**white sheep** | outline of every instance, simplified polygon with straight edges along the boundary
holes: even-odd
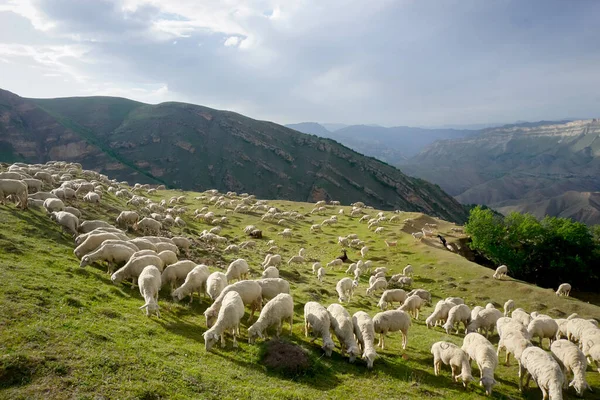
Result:
[[[326,266],[332,268],[332,267],[341,266],[343,265],[343,261],[341,259],[337,258],[326,264]]]
[[[414,289],[408,293],[408,296],[416,295],[420,297],[425,303],[426,304],[430,304],[431,302],[431,293],[428,291],[424,289]]]
[[[261,276],[261,278],[265,279],[266,278],[279,278],[279,271],[276,267],[272,266],[270,266],[264,270]]]
[[[100,233],[91,235],[86,238],[73,252],[78,259],[80,259],[85,255],[95,250],[102,245],[103,242],[107,240],[127,240],[128,238],[118,234],[114,233],[110,233]]]
[[[236,337],[239,333],[239,329],[240,321],[244,314],[244,304],[240,295],[236,291],[231,291],[226,294],[221,302],[221,306],[218,312],[217,320],[211,328],[206,331],[203,335],[205,342],[205,350],[209,352],[216,342],[221,338],[221,347],[225,347],[225,339],[224,334],[227,330],[231,331],[233,338],[233,347],[238,347]]]
[[[376,278],[372,284],[366,289],[366,294],[369,295],[373,294],[374,292],[382,289],[386,289],[388,284],[385,278],[380,278],[374,277]]]
[[[369,247],[367,246],[363,246],[365,247],[362,247],[360,251],[361,257],[365,257],[367,252],[369,251]]]
[[[317,272],[317,278],[321,283],[323,280],[323,279],[326,274],[326,272],[325,268],[321,267],[320,267]]]
[[[28,199],[28,187],[26,183],[20,180],[10,179],[0,179],[0,204],[5,205],[5,201],[7,196],[14,195],[17,199],[17,203],[21,209],[27,209]],[[50,211],[61,211],[63,208],[57,209],[49,209],[46,206],[46,200],[43,205]],[[64,203],[63,206],[64,209]]]
[[[511,314],[511,318],[526,327],[528,326],[532,319],[530,315],[521,308],[516,308]]]
[[[494,275],[493,273],[493,278],[496,279],[502,279],[502,277],[507,276],[508,271],[508,267],[505,265],[501,265],[496,269]]]
[[[238,253],[240,250],[239,246],[234,244],[230,245],[229,245],[222,251],[225,253]]]
[[[463,304],[453,306],[450,310],[449,309],[447,320],[443,327],[449,335],[454,327],[457,335],[459,331],[459,327],[460,323],[464,323],[465,333],[470,322],[471,316],[471,311],[467,305]]]
[[[44,201],[44,207],[47,211],[49,213],[63,210],[65,206],[63,202],[59,199],[49,198]]]
[[[303,248],[301,248],[298,253],[299,256],[304,258],[305,256],[306,258],[306,250]]]
[[[567,337],[569,341],[576,342],[581,342],[583,332],[588,330],[597,328],[592,322],[581,318],[574,318],[568,320],[567,325]]]
[[[286,293],[280,293],[272,299],[268,301],[262,309],[258,319],[253,325],[248,328],[248,341],[251,345],[258,337],[262,339],[265,335],[265,331],[272,326],[276,326],[276,337],[279,337],[282,329],[282,325],[284,321],[289,321],[290,329],[290,335],[292,335],[294,307],[292,296]]]
[[[468,354],[459,347],[452,343],[441,341],[433,344],[431,348],[431,353],[434,358],[433,364],[434,366],[434,373],[437,377],[439,375],[442,363],[446,365],[450,365],[452,372],[452,380],[456,382],[461,379],[465,388],[473,379],[471,372],[471,368]]]
[[[266,278],[264,279],[260,279],[255,281],[261,286],[261,293],[263,301],[272,299],[281,293],[290,293],[290,287],[289,282],[284,279],[278,278]]]
[[[494,308],[492,309],[484,309],[480,311],[475,319],[471,320],[467,327],[466,332],[468,333],[475,332],[478,330],[484,331],[487,337],[494,331],[497,321],[504,315],[498,310]]]
[[[373,321],[367,313],[363,311],[358,311],[353,315],[352,320],[355,336],[362,352],[362,359],[366,360],[368,369],[372,369],[374,361],[378,356],[375,349],[374,342],[375,334]]]
[[[403,275],[408,276],[412,276],[413,274],[413,269],[412,265],[407,265],[403,270]]]
[[[524,338],[530,339],[529,334],[526,327],[525,327],[519,322],[509,317],[502,317],[497,320],[496,326],[499,337],[503,337],[506,333],[513,332],[517,332],[521,334]]]
[[[540,347],[544,348],[542,342],[544,338],[548,338],[551,345],[555,338],[558,331],[558,325],[555,320],[551,318],[544,318],[534,318],[530,323],[527,328],[529,334],[532,339],[538,336],[540,343]]]
[[[251,308],[251,314],[248,320],[248,324],[252,319],[256,310],[261,310],[262,306],[262,290],[260,285],[258,282],[249,280],[242,280],[226,286],[210,307],[205,310],[204,314],[206,318],[207,327],[212,326],[218,314],[223,298],[228,292],[233,291],[239,293],[245,305],[249,305]]]
[[[511,299],[510,299],[506,301],[503,308],[504,310],[504,316],[507,317],[511,311],[515,308],[515,304],[513,300]]]
[[[305,262],[305,258],[301,256],[297,255],[295,255],[290,258],[287,263],[289,265],[293,263],[298,263],[300,264]]]
[[[224,273],[220,272],[214,272],[209,275],[206,281],[206,292],[209,297],[214,301],[220,294],[228,284],[227,277]]]
[[[171,250],[163,250],[157,253],[159,257],[163,261],[163,265],[166,266],[174,264],[179,261],[178,260],[176,253]]]
[[[453,303],[454,305],[458,305],[465,304],[464,300],[462,298],[456,297],[448,297],[444,300],[447,302]]]
[[[385,347],[385,335],[389,332],[401,331],[403,335],[402,342],[402,348],[406,349],[408,337],[408,330],[411,325],[411,316],[402,310],[390,310],[377,313],[373,318],[374,332],[379,335],[379,341],[378,345],[383,350]]]
[[[304,328],[305,336],[308,337],[311,330],[314,336],[311,342],[314,342],[319,335],[322,339],[323,343],[322,347],[327,357],[330,357],[335,345],[331,338],[330,331],[331,325],[328,311],[320,304],[311,300],[304,305]]]
[[[571,286],[569,283],[564,283],[560,285],[557,290],[556,293],[557,296],[564,296],[568,297],[570,296]]]
[[[208,266],[201,264],[193,268],[188,274],[183,284],[172,292],[172,296],[175,300],[180,301],[185,297],[189,295],[190,299],[189,303],[191,304],[194,296],[194,292],[198,292],[198,297],[204,296],[204,291],[206,286],[206,282],[210,274]]]
[[[406,292],[402,289],[390,289],[384,291],[379,301],[377,306],[384,312],[389,306],[393,307],[393,303],[396,302],[402,304],[406,299],[408,297]]]
[[[501,332],[503,332],[498,344],[498,348],[496,353],[499,357],[501,350],[506,350],[505,365],[509,365],[510,354],[512,354],[520,365],[520,361],[522,353],[528,347],[533,346],[527,335],[525,335],[520,331],[508,329]]]
[[[495,350],[491,343],[484,337],[477,332],[467,333],[463,341],[462,350],[466,352],[471,360],[475,360],[480,371],[480,385],[484,387],[487,395],[491,395],[493,386],[497,384],[496,380],[494,378],[494,372],[498,364],[498,358]]]
[[[99,194],[95,192],[89,192],[83,197],[83,201],[85,202],[92,203],[99,203],[101,198]]]
[[[105,221],[99,220],[90,220],[86,221],[82,221],[79,227],[79,232],[84,233],[88,233],[94,230],[99,228],[103,228],[116,229],[116,228],[112,226],[112,225]],[[78,242],[75,243],[79,244]]]
[[[146,308],[146,315],[149,316],[154,312],[160,319],[160,314],[158,302],[158,296],[161,286],[161,274],[158,268],[152,264],[143,269],[138,278],[138,284],[140,292],[146,303],[139,308],[142,309]]]
[[[426,320],[426,325],[429,330],[440,323],[446,323],[448,317],[449,311],[456,305],[453,303],[451,303],[444,300],[440,300],[436,305],[432,313]]]
[[[122,211],[116,219],[116,222],[117,226],[127,227],[125,228],[131,227],[135,228],[139,220],[139,215],[137,212],[133,211]]]
[[[145,233],[149,233],[152,234],[157,235],[159,234],[161,229],[162,229],[162,225],[160,222],[148,217],[145,217],[137,223],[137,229]]]
[[[265,258],[265,260],[262,265],[264,270],[265,269],[270,266],[274,266],[276,267],[281,263],[282,259],[281,255],[277,254],[272,255],[268,254]]]
[[[330,315],[330,320],[331,326],[340,344],[342,354],[346,353],[349,357],[349,362],[353,363],[358,355],[360,355],[360,351],[354,335],[354,330],[351,316],[343,306],[337,303],[332,303],[327,309]]]
[[[337,282],[336,286],[336,290],[338,294],[338,300],[340,303],[345,302],[350,302],[355,287],[353,279],[347,278],[343,278]]]
[[[240,280],[244,279],[248,276],[249,270],[249,266],[245,259],[236,259],[229,265],[225,274],[226,274],[228,282],[232,282],[234,280]]]
[[[116,284],[120,283],[121,281],[129,278],[133,278],[134,280],[133,282],[135,287],[135,281],[136,279],[146,266],[153,265],[157,267],[160,271],[162,268],[162,260],[158,256],[152,255],[147,255],[145,256],[137,257],[133,257],[121,268],[114,273],[111,277],[112,282]]]
[[[591,392],[591,388],[586,380],[585,374],[587,367],[587,359],[583,352],[574,344],[567,340],[561,339],[552,343],[551,347],[551,351],[560,362],[565,378],[565,385],[567,382],[568,373],[573,373],[573,379],[568,385],[576,390],[578,396],[583,396],[584,391],[588,388]]]
[[[419,315],[420,308],[425,304],[424,300],[420,296],[416,295],[409,295],[404,302],[398,309],[404,311],[408,313],[416,319],[418,319]]]
[[[106,261],[108,266],[108,273],[113,273],[113,264],[119,265],[127,263],[136,251],[122,244],[113,244],[104,242],[96,251],[87,254],[83,257],[80,263],[80,267],[84,267],[100,261]]]
[[[315,274],[316,274],[319,269],[320,267],[321,269],[322,265],[320,262],[314,262],[312,266],[312,273]]]
[[[565,378],[561,368],[557,361],[548,353],[538,347],[530,346],[523,351],[520,362],[519,377],[519,389],[523,391],[523,378],[526,378],[525,387],[528,387],[531,376],[542,392],[544,400],[562,400],[562,388]]]
[[[50,218],[57,223],[68,230],[73,236],[77,235],[77,230],[79,223],[79,219],[74,215],[68,212],[62,211],[54,212],[50,212]]]
[[[183,283],[188,275],[197,265],[195,262],[188,260],[182,260],[167,266],[163,271],[161,279],[163,285],[170,285],[171,290],[173,291],[178,283]]]

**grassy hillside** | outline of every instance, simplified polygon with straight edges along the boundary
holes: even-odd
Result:
[[[126,99],[109,97],[86,97],[55,99],[26,99],[0,89],[0,161],[42,163],[52,160],[64,160],[81,163],[85,168],[98,171],[121,181],[161,184],[174,188],[199,191],[214,188],[224,191],[251,192],[262,198],[302,201],[338,200],[346,204],[362,201],[387,210],[399,208],[414,211],[424,212],[458,222],[464,221],[467,216],[462,206],[436,186],[425,181],[408,177],[392,166],[355,152],[332,140],[304,134],[270,122],[256,120],[234,113],[190,104],[171,102],[154,105],[140,103]]]
[[[221,233],[234,244],[246,240],[242,228],[253,223],[266,234],[254,250],[244,250],[238,255],[222,254],[222,247],[212,250],[197,241],[189,258],[207,263],[213,271],[239,257],[247,259],[252,269],[252,278],[259,278],[268,240],[275,240],[285,260],[304,246],[311,262],[300,266],[281,266],[281,276],[290,282],[296,310],[292,337],[284,335],[283,339],[302,346],[310,355],[311,369],[295,376],[282,375],[267,368],[260,361],[266,344],[248,345],[244,318],[240,348],[232,349],[229,336],[227,348],[205,352],[202,334],[206,329],[203,312],[209,304],[207,297],[190,305],[173,302],[167,290],[160,293],[161,318],[148,318],[137,308],[144,303],[137,289],[111,283],[104,266],[81,267],[73,254],[73,241],[41,211],[18,211],[11,205],[0,208],[0,398],[13,399],[185,399],[189,398],[220,399],[390,398],[431,397],[450,399],[482,398],[482,388],[472,384],[468,390],[451,382],[449,369],[445,367],[439,377],[434,376],[429,348],[435,341],[448,340],[460,345],[463,335],[447,335],[438,328],[428,331],[423,320],[433,311],[431,306],[424,308],[420,320],[412,322],[406,351],[402,350],[400,333],[391,334],[370,372],[362,360],[350,365],[336,350],[330,359],[322,355],[320,339],[313,343],[303,336],[302,312],[304,303],[315,299],[326,306],[338,300],[334,284],[345,275],[343,270],[328,271],[322,284],[310,273],[312,261],[320,261],[324,264],[341,253],[336,236],[356,233],[371,247],[367,257],[376,265],[388,267],[391,274],[400,272],[407,263],[415,268],[415,287],[429,289],[434,297],[433,302],[448,296],[462,296],[470,306],[492,302],[499,308],[509,298],[528,311],[538,310],[556,317],[576,312],[585,317],[600,317],[600,307],[572,298],[557,298],[553,292],[510,279],[499,282],[490,278],[493,272],[444,249],[434,240],[415,241],[409,233],[428,222],[437,222],[439,231],[453,242],[452,224],[417,213],[402,213],[400,219],[414,218],[414,228],[407,222],[386,224],[384,235],[376,235],[356,219],[340,215],[338,225],[325,228],[321,234],[309,234],[309,225],[323,220],[339,208],[329,209],[327,215],[311,216],[302,222],[288,221],[295,237],[287,241],[276,235],[283,227],[260,220],[260,214],[232,214],[208,205],[210,210],[229,219]],[[160,191],[148,196],[155,201],[184,193],[189,213],[183,216],[188,226],[171,232],[195,238],[203,230],[212,227],[191,219],[191,211],[208,204],[196,199],[198,192]],[[106,193],[100,205],[71,202],[83,211],[85,219],[101,218],[112,222],[121,210],[127,208],[123,200]],[[517,368],[514,362],[508,367],[501,365],[496,372],[495,398],[520,398],[517,385]],[[363,276],[348,311],[366,310],[373,317],[378,298],[365,296],[368,277]],[[310,212],[312,204],[271,200],[272,205],[287,211]],[[595,392],[585,394],[588,399],[600,399],[600,374],[589,369],[587,376]],[[525,397],[535,399],[542,397],[533,383]],[[385,247],[384,239],[398,240],[398,247]],[[353,250],[347,255],[356,261],[360,256]],[[499,338],[495,334],[491,339],[496,344]],[[569,391],[567,398],[574,398],[574,392]]]

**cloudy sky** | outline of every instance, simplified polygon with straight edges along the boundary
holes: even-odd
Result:
[[[146,102],[181,101],[240,112],[251,117],[285,123],[308,121],[430,126],[434,125],[485,123],[600,116],[600,1],[503,0],[137,0],[0,0],[0,87],[28,97],[49,97],[103,95],[122,96]]]

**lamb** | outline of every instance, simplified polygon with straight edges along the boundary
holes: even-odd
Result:
[[[125,228],[133,227],[135,228],[139,220],[139,215],[137,212],[133,211],[122,211],[116,219],[116,222],[117,226],[121,226]]]
[[[336,290],[338,294],[338,300],[340,303],[345,302],[350,302],[354,289],[354,282],[348,277],[340,279],[336,285]]]
[[[214,272],[208,276],[206,283],[206,292],[209,297],[214,301],[220,294],[228,284],[227,277],[224,273],[220,272]]]
[[[532,319],[530,315],[527,313],[521,308],[516,308],[511,314],[511,318],[516,321],[520,323],[526,327],[528,326]]]
[[[208,267],[204,263],[196,266],[188,273],[182,286],[181,286],[172,292],[172,296],[175,300],[180,301],[185,297],[189,295],[190,299],[189,303],[191,304],[193,300],[194,292],[198,292],[198,297],[203,296],[206,285],[206,282],[210,274]]]
[[[564,296],[568,297],[570,296],[571,286],[569,283],[564,283],[560,285],[557,290],[556,293],[557,296]]]
[[[455,305],[454,303],[451,303],[444,300],[439,300],[433,312],[426,320],[426,325],[429,330],[440,322],[444,323],[447,321],[449,312]]]
[[[261,291],[263,300],[269,300],[275,297],[281,293],[290,293],[290,287],[289,282],[283,279],[279,278],[268,278],[264,279],[260,279],[255,281],[261,286]]]
[[[127,237],[123,238],[124,237],[115,233],[97,233],[99,234],[94,234],[87,237],[73,252],[78,259],[80,259],[85,255],[95,250],[102,245],[103,242],[107,240],[119,240],[128,239]]]
[[[267,329],[275,324],[276,327],[276,337],[279,337],[282,329],[283,321],[289,321],[290,329],[290,335],[292,335],[294,307],[292,296],[286,293],[280,293],[265,304],[256,322],[248,328],[248,343],[253,344],[257,337],[264,338],[264,334]]]
[[[157,255],[145,255],[138,257],[133,256],[126,264],[111,275],[111,280],[114,284],[118,284],[124,280],[131,278],[133,279],[133,288],[136,284],[136,280],[147,265],[154,265],[160,270],[162,270],[162,261]]]
[[[431,293],[428,291],[424,289],[415,289],[408,293],[408,296],[416,295],[420,297],[420,298],[424,300],[425,304],[430,304],[431,302]]]
[[[281,262],[282,260],[281,255],[277,254],[273,255],[267,255],[264,262],[263,263],[263,269],[265,269],[270,266],[278,266]]]
[[[291,230],[290,228],[286,228],[281,232],[277,233],[277,235],[281,235],[282,237],[286,239],[290,239],[292,236],[293,235]]]
[[[364,311],[358,311],[353,315],[352,320],[354,332],[358,343],[362,352],[362,359],[366,360],[368,369],[372,369],[375,358],[378,356],[374,347],[374,341],[375,335],[373,319]]]
[[[377,278],[366,290],[366,294],[369,295],[373,294],[375,291],[388,288],[387,287],[387,282],[385,278]]]
[[[127,263],[136,251],[122,244],[112,244],[104,242],[98,249],[93,252],[89,253],[83,257],[80,263],[80,267],[84,267],[93,263],[101,261],[106,261],[108,265],[108,273],[113,273],[113,264],[119,265]]]
[[[504,315],[506,318],[513,309],[514,309],[515,305],[514,301],[511,299],[510,299],[506,301],[503,308],[504,310]]]
[[[318,269],[317,275],[317,279],[321,282],[322,282],[324,277],[326,273],[326,272],[325,268],[322,267]]]
[[[266,278],[279,278],[279,271],[276,267],[272,266],[270,266],[264,270],[261,276],[261,278],[265,279]]]
[[[342,266],[343,264],[343,260],[342,260],[338,258],[335,259],[325,265],[328,267]]]
[[[161,277],[163,286],[169,284],[172,291],[174,290],[178,282],[183,282],[186,278],[190,271],[191,271],[198,265],[194,262],[189,260],[182,260],[167,266],[164,270]]]
[[[228,282],[235,280],[240,280],[247,277],[249,272],[249,267],[247,262],[243,259],[235,259],[229,266],[225,274],[226,274]]]
[[[304,263],[305,261],[304,257],[297,255],[295,255],[290,258],[287,263],[289,265],[293,263]]]
[[[99,203],[100,201],[100,195],[97,193],[93,192],[89,192],[83,197],[83,201],[85,202],[92,203]]]
[[[206,351],[210,351],[219,338],[221,339],[221,347],[225,347],[225,343],[224,332],[230,329],[233,337],[233,347],[237,347],[236,335],[239,335],[239,325],[245,311],[243,301],[240,295],[236,291],[231,291],[224,296],[215,324],[203,334],[205,342],[205,347]]]
[[[496,279],[500,279],[505,276],[507,276],[508,271],[508,267],[506,265],[502,265],[498,267],[493,275],[493,278]]]
[[[540,347],[544,348],[542,342],[544,338],[548,338],[551,345],[555,338],[558,331],[558,324],[551,318],[534,318],[530,323],[527,328],[528,331],[531,338],[539,337],[540,343]]]
[[[322,232],[321,225],[317,224],[312,224],[310,228],[310,232]]]
[[[531,376],[542,392],[543,396],[543,400],[562,400],[562,388],[565,378],[561,368],[557,361],[549,354],[536,346],[532,346],[525,349],[522,354],[520,362],[519,375],[519,389],[523,392],[523,378],[526,378],[525,387],[528,387]]]
[[[248,320],[249,323],[254,315],[255,310],[261,310],[262,306],[262,290],[260,285],[257,281],[243,280],[226,286],[210,307],[205,310],[204,314],[206,318],[207,326],[208,327],[212,326],[221,306],[221,302],[226,294],[231,291],[234,291],[239,293],[245,305],[251,305],[251,314]]]
[[[314,262],[312,266],[312,273],[315,274],[318,272],[319,268],[323,267],[322,266],[320,262]]]
[[[498,358],[495,350],[491,343],[484,337],[477,332],[467,333],[463,341],[462,350],[466,352],[471,360],[475,360],[480,371],[480,385],[484,387],[487,395],[491,395],[493,386],[497,384],[496,380],[494,378],[494,372],[498,364]]]
[[[389,306],[393,306],[393,302],[403,303],[406,299],[408,297],[406,293],[403,289],[390,289],[384,291],[379,301],[377,306],[384,312]]]
[[[64,210],[65,205],[64,205],[63,201],[59,199],[49,198],[44,201],[44,207],[47,211],[48,213],[60,211]]]
[[[471,333],[476,331],[479,329],[484,330],[487,338],[491,332],[493,334],[494,328],[495,330],[497,320],[502,317],[503,314],[498,310],[494,308],[495,309],[484,309],[480,311],[475,319],[471,320],[467,327],[466,332]]]
[[[446,365],[450,365],[452,372],[452,380],[457,383],[459,378],[462,380],[464,388],[468,386],[469,382],[473,380],[471,373],[471,369],[469,357],[466,352],[454,344],[449,342],[440,341],[433,344],[431,348],[431,354],[433,354],[434,374],[438,377],[442,363]]]
[[[57,223],[68,230],[73,236],[77,235],[77,230],[79,223],[79,219],[74,215],[68,212],[62,211],[54,212],[50,213],[50,218]]]
[[[349,357],[349,362],[353,363],[358,355],[360,355],[360,351],[354,335],[352,319],[349,313],[341,304],[333,303],[326,309],[329,313],[331,326],[340,344],[342,354],[346,353]]]
[[[137,223],[137,228],[143,232],[144,233],[148,233],[156,235],[160,234],[160,231],[162,227],[161,223],[151,218],[145,217]]]
[[[146,308],[146,315],[149,317],[152,313],[156,313],[157,317],[160,318],[160,314],[158,302],[158,296],[161,286],[161,274],[158,268],[152,264],[143,269],[138,278],[138,284],[140,292],[146,303],[139,308],[142,309]]]
[[[413,269],[412,265],[407,265],[403,270],[403,275],[408,276],[412,276],[413,274]]]
[[[402,343],[402,347],[405,351],[407,344],[408,330],[411,325],[411,317],[405,312],[401,310],[390,310],[388,311],[384,311],[377,314],[373,317],[374,332],[380,334],[378,346],[380,346],[382,350],[385,348],[385,335],[389,332],[401,331],[403,335]]]
[[[575,388],[578,396],[583,396],[584,391],[588,388],[591,392],[591,388],[586,380],[585,374],[587,367],[587,359],[583,352],[574,344],[567,340],[561,339],[551,343],[551,351],[560,362],[561,367],[562,365],[566,385],[568,374],[573,373],[573,379],[568,385]]]
[[[362,247],[360,251],[361,257],[365,257],[367,252],[369,251],[369,247],[367,246],[363,246],[365,247]]]
[[[88,233],[98,228],[114,228],[112,225],[105,221],[99,220],[87,220],[89,221],[84,221],[80,224],[79,228],[79,232],[84,233]]]
[[[408,312],[412,316],[416,319],[418,319],[420,309],[424,303],[423,299],[417,295],[409,295],[401,307],[397,309]]]
[[[223,251],[223,252],[228,253],[238,253],[240,249],[238,245],[235,245],[234,244],[227,246]]]
[[[326,309],[320,304],[313,301],[305,303],[304,312],[304,324],[305,336],[308,337],[311,330],[315,337],[310,341],[313,342],[316,340],[317,336],[321,336],[323,343],[322,349],[324,350],[326,356],[330,357],[335,346],[330,334],[330,329],[331,325],[329,315]]]
[[[465,328],[465,333],[467,332],[467,328],[471,320],[471,312],[468,306],[461,304],[454,306],[449,310],[447,320],[443,327],[446,331],[447,334],[449,334],[453,328],[456,328],[456,335],[459,331],[459,324],[462,322]]]
[[[26,183],[20,180],[10,179],[0,179],[0,204],[5,205],[5,200],[10,194],[16,197],[18,201],[17,203],[21,209],[27,209],[28,195],[28,188]],[[59,211],[63,209],[61,208],[59,209],[52,209],[48,211]],[[44,202],[44,207],[46,204]]]

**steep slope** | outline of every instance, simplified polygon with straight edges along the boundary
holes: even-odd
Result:
[[[297,200],[337,199],[345,204],[361,201],[379,208],[420,211],[461,222],[467,216],[462,206],[436,186],[422,180],[407,177],[398,170],[377,160],[359,154],[333,141],[303,134],[270,122],[253,120],[238,114],[184,103],[143,104],[124,99],[105,97],[57,99],[24,99],[3,90],[0,94],[0,132],[5,139],[0,145],[3,156],[1,161],[43,162],[53,158],[79,162],[87,168],[97,170],[121,180],[166,184],[171,187],[199,190],[214,188],[224,191],[252,192],[261,197]]]
[[[586,192],[600,191],[600,119],[565,122],[545,122],[514,125],[484,130],[481,134],[473,137],[435,142],[401,168],[405,173],[435,182],[463,203],[480,203],[495,207],[502,207],[504,202],[511,201],[514,207],[541,202],[564,194],[569,191]]]
[[[313,122],[302,122],[304,123],[290,124],[284,125],[289,128],[303,133],[315,135],[325,138],[332,138],[332,132],[327,129],[323,126],[317,123]]]

